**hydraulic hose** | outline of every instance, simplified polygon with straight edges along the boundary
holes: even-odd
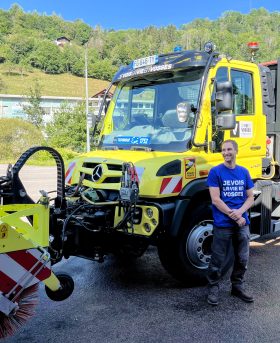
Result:
[[[57,196],[55,200],[55,206],[62,209],[66,207],[65,196],[65,172],[64,163],[61,155],[54,149],[50,147],[41,146],[37,146],[29,149],[21,155],[11,170],[12,185],[13,197],[13,203],[34,203],[34,201],[27,195],[24,187],[19,177],[19,173],[22,168],[28,159],[34,154],[39,151],[46,151],[50,153],[55,160],[57,168]]]

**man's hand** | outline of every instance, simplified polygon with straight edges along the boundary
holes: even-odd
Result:
[[[241,209],[231,209],[228,214],[228,216],[232,219],[236,221],[240,220],[242,218],[242,214],[244,214],[239,210]]]
[[[246,221],[245,218],[241,217],[240,219],[235,222],[237,223],[239,227],[242,227],[246,225]]]

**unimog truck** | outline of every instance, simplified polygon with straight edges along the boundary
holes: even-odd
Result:
[[[47,149],[56,159],[58,168],[58,196],[49,206],[50,216],[50,252],[52,263],[58,263],[63,257],[78,256],[102,262],[107,254],[113,254],[125,259],[141,257],[149,245],[156,246],[161,263],[172,276],[187,284],[196,285],[204,282],[211,255],[211,248],[213,224],[209,192],[206,183],[209,170],[223,161],[221,154],[221,142],[226,139],[235,139],[239,146],[237,163],[247,168],[255,184],[255,205],[250,211],[252,240],[280,229],[280,184],[279,180],[280,142],[280,108],[279,65],[277,61],[261,65],[254,63],[235,60],[214,50],[212,44],[207,44],[204,51],[180,51],[138,59],[119,69],[105,95],[95,125],[94,132],[101,131],[92,151],[72,160],[68,165],[65,176],[60,155],[51,148],[36,147],[27,151],[9,171],[2,185],[2,204],[31,202],[18,176],[18,172],[27,159],[37,150]],[[228,192],[238,195],[238,185],[228,185]],[[232,253],[224,264],[224,272],[232,265]],[[107,94],[113,85],[114,97],[108,102]]]

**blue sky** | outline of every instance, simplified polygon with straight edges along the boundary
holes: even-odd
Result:
[[[20,0],[16,1],[4,0],[0,0],[0,8],[6,10],[10,8],[13,3],[17,3],[27,12],[37,10],[37,12],[51,15],[53,12],[61,16],[64,20],[73,21],[77,19],[81,19],[88,24],[92,26],[100,25],[103,29],[113,29],[117,30],[121,29],[138,28],[140,29],[152,25],[159,27],[172,24],[178,27],[197,18],[204,18],[215,19],[221,16],[224,12],[229,10],[238,11],[242,13],[249,13],[251,9],[263,7],[271,12],[276,11],[280,11],[280,4],[279,0],[236,0],[232,1],[218,0],[176,0],[172,1],[144,0],[137,1],[111,0],[100,1],[88,0]]]

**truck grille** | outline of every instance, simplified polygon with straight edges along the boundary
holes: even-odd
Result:
[[[121,180],[122,170],[122,164],[115,164],[109,163],[109,164],[101,162],[102,163],[98,162],[85,161],[82,166],[82,170],[80,171],[80,175],[84,174],[84,180],[86,180],[90,182],[92,182],[92,187],[96,187],[98,185],[99,188],[102,184],[102,189],[103,187],[115,189],[117,187],[119,187],[119,184]],[[103,178],[102,176],[98,182],[97,179],[94,183],[92,179],[92,175],[94,168],[99,165],[102,165],[103,173]]]
[[[107,164],[108,170],[117,171],[122,171],[122,165],[112,164]],[[95,166],[96,168],[96,166],[101,163],[85,162],[83,163],[83,167],[88,168],[94,169]]]

